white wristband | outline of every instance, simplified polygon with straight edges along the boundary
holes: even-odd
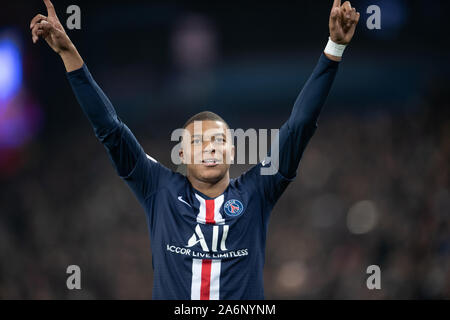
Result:
[[[347,45],[344,45],[338,44],[332,41],[330,36],[326,47],[324,51],[326,53],[330,55],[338,57],[342,57],[344,51]]]

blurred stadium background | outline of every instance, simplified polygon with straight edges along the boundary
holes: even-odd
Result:
[[[289,187],[273,211],[267,241],[265,276],[266,299],[414,299],[450,298],[450,240],[449,219],[450,109],[448,23],[446,19],[449,6],[447,1],[362,0],[351,2],[362,15],[356,35],[348,49],[314,136],[303,158],[296,181]],[[96,139],[69,87],[61,60],[42,42],[33,47],[28,26],[32,16],[46,12],[41,0],[2,1],[0,14],[0,299],[150,299],[152,286],[151,254],[144,212],[126,185],[116,175],[101,144]],[[294,101],[325,46],[328,35],[328,17],[332,1],[247,2],[155,2],[54,0],[58,15],[65,25],[67,6],[75,4],[81,7],[81,30],[67,31],[98,83],[109,96],[123,121],[131,128],[148,153],[170,167],[171,132],[193,114],[206,109],[219,113],[235,128],[277,128],[287,119]],[[66,267],[72,264],[80,265],[82,272],[82,290],[69,291],[66,287]],[[373,263],[381,267],[382,290],[366,289],[366,268]],[[381,6],[382,30],[368,30],[366,9],[371,3]],[[236,166],[231,172],[234,178],[248,167]]]

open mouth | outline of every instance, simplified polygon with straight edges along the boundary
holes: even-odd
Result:
[[[217,165],[218,163],[219,165],[219,161],[218,159],[210,158],[211,159],[206,159],[202,160],[202,164],[208,167],[212,167]]]

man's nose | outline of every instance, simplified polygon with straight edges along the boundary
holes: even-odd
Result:
[[[205,141],[205,145],[206,144],[203,149],[205,153],[208,152],[213,153],[211,152],[215,152],[215,146],[214,142],[210,140],[211,141]]]

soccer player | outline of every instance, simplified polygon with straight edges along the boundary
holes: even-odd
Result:
[[[263,271],[266,236],[270,212],[285,189],[295,177],[303,151],[316,129],[318,118],[335,77],[344,48],[352,39],[360,16],[347,0],[342,6],[340,0],[334,0],[329,20],[330,38],[313,72],[297,98],[290,116],[279,132],[278,172],[271,175],[261,175],[261,169],[271,164],[264,161],[256,165],[236,179],[230,179],[229,173],[230,161],[234,156],[234,148],[227,124],[222,118],[211,112],[201,112],[187,121],[179,154],[187,169],[186,176],[170,170],[146,154],[130,130],[117,116],[112,104],[94,80],[87,67],[60,23],[50,0],[44,0],[47,10],[47,16],[38,14],[31,20],[32,39],[35,44],[40,37],[62,58],[75,96],[93,127],[96,136],[106,149],[118,175],[128,184],[145,210],[150,234],[154,275],[153,299],[264,299],[263,282]],[[200,120],[201,132],[194,129]]]

